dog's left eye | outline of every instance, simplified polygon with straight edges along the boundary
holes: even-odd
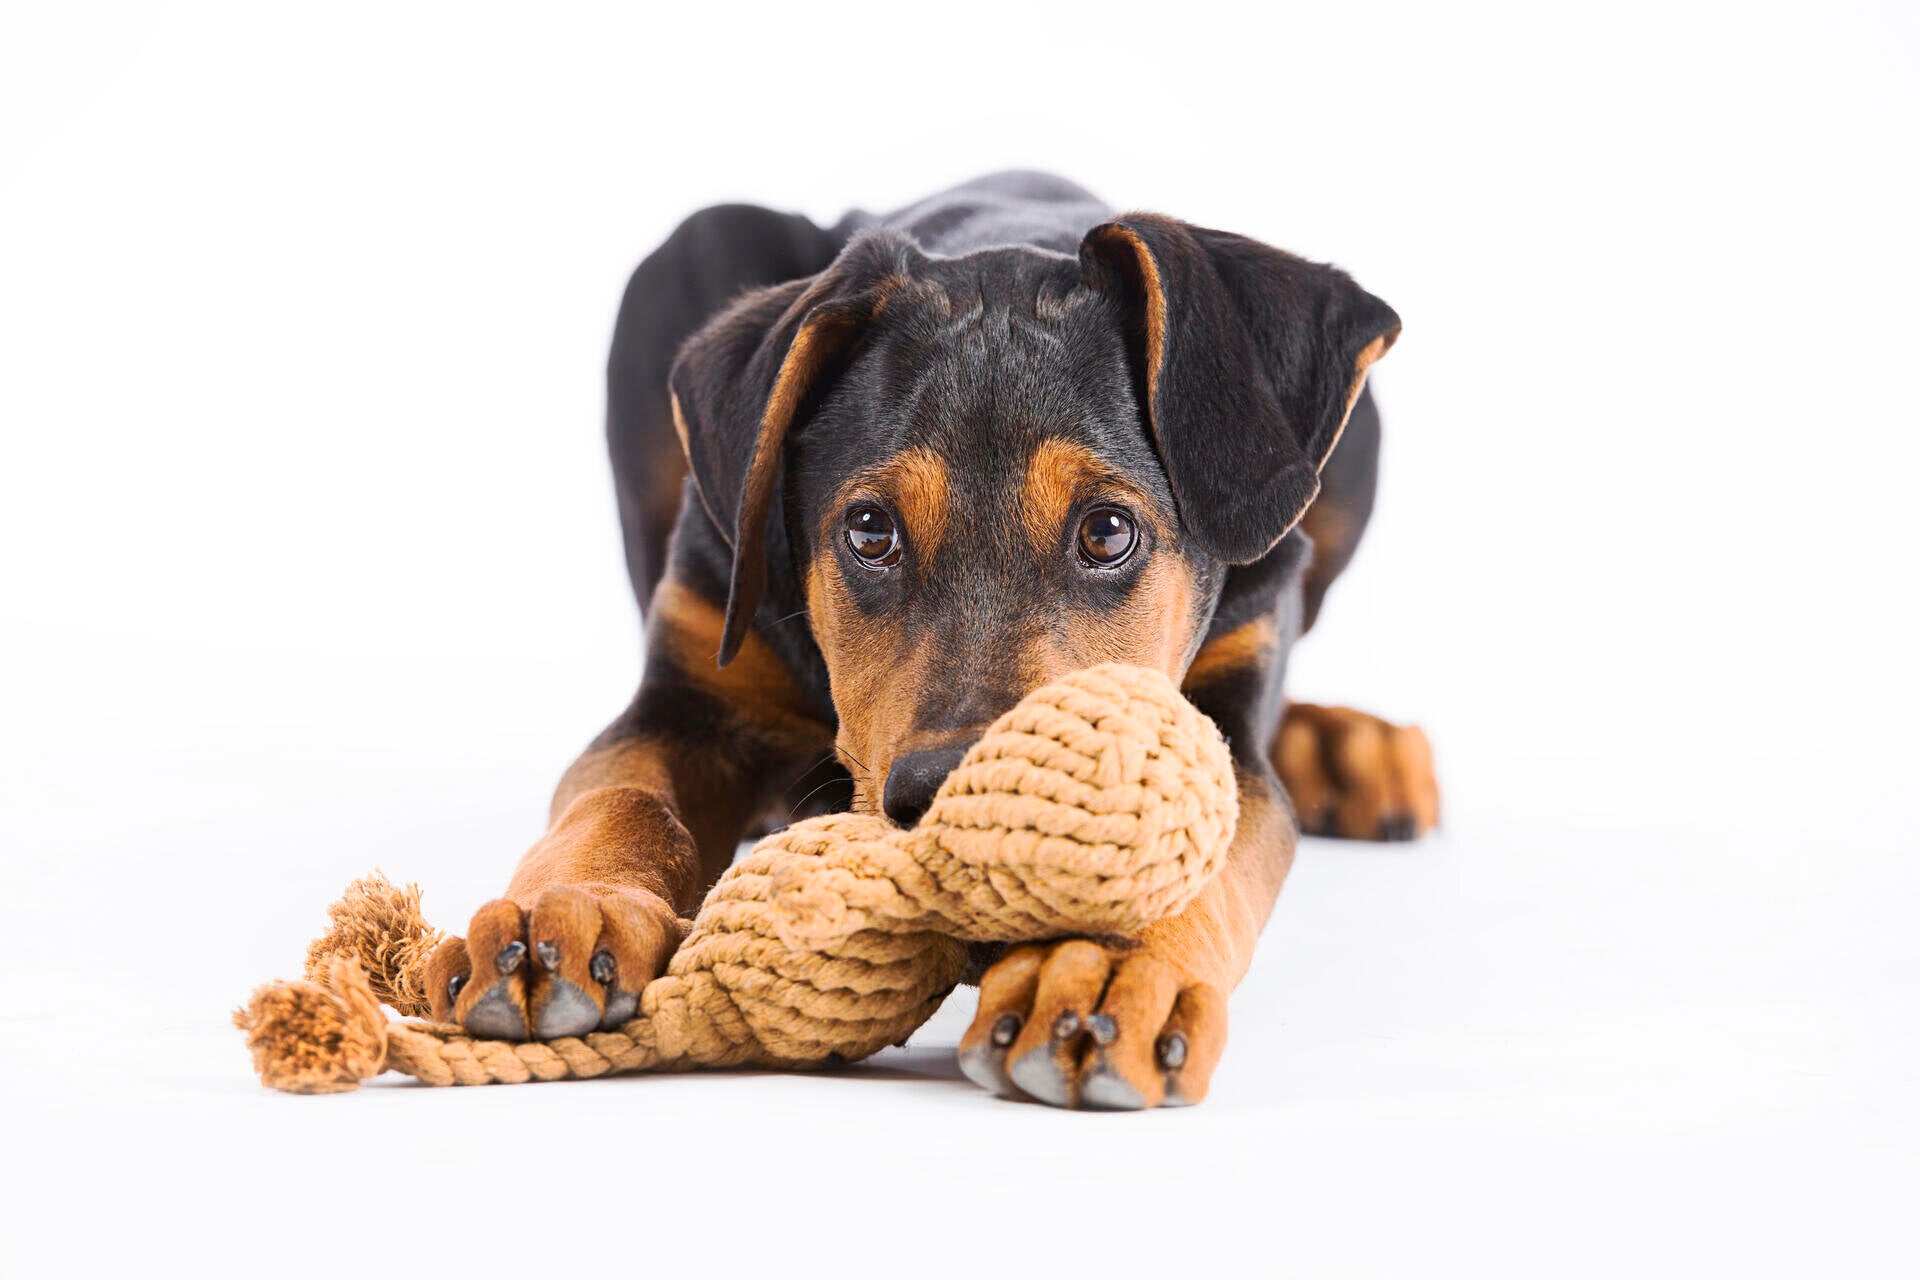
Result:
[[[899,533],[893,519],[886,512],[875,506],[860,506],[849,512],[846,521],[848,544],[855,555],[862,563],[872,567],[886,567],[897,563],[901,554]]]
[[[1113,507],[1101,507],[1087,514],[1082,522],[1079,534],[1079,544],[1082,555],[1092,564],[1103,567],[1112,567],[1122,562],[1131,554],[1137,541],[1136,525],[1125,512]]]

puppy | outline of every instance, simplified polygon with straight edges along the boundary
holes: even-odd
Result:
[[[1166,671],[1226,734],[1236,763],[1243,812],[1224,873],[1188,909],[1135,937],[1075,939],[976,955],[980,1009],[959,1050],[963,1071],[986,1088],[1059,1106],[1133,1109],[1201,1101],[1226,1041],[1226,994],[1244,973],[1303,831],[1365,839],[1412,839],[1437,821],[1438,801],[1426,738],[1359,712],[1284,703],[1284,660],[1354,551],[1373,505],[1380,431],[1365,375],[1400,333],[1395,311],[1341,273],[1242,237],[1147,213],[1115,216],[1084,190],[1052,176],[1011,172],[976,180],[884,218],[855,213],[826,230],[801,217],[736,204],[697,212],[635,270],[616,323],[609,373],[609,440],[628,565],[647,626],[645,674],[634,700],[564,775],[542,835],[507,885],[433,961],[436,1014],[490,1038],[560,1038],[623,1022],[684,934],[685,922],[744,837],[818,808],[851,806],[911,825],[983,727],[1031,689],[1088,664],[1118,660]]]

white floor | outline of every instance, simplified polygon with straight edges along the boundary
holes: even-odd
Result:
[[[630,1267],[655,1274],[677,1261],[792,1274],[911,1266],[936,1272],[1076,1267],[1322,1275],[1911,1274],[1916,1121],[1911,848],[1884,830],[1796,827],[1734,787],[1649,787],[1630,810],[1540,776],[1517,791],[1470,751],[1450,758],[1447,831],[1413,848],[1307,843],[1250,978],[1233,998],[1233,1038],[1212,1099],[1199,1110],[1118,1116],[1062,1113],[989,1099],[956,1075],[951,1051],[972,1004],[963,992],[907,1047],[831,1077],[719,1076],[436,1091],[390,1079],[349,1097],[291,1098],[259,1088],[225,1013],[257,980],[293,973],[322,908],[344,881],[372,865],[427,883],[430,914],[452,926],[497,887],[545,786],[537,750],[451,728],[441,737],[372,745],[344,731],[363,711],[344,693],[338,723],[221,742],[5,740],[25,824],[5,871],[16,953],[32,975],[0,1017],[8,1195],[0,1271],[35,1276],[185,1257],[206,1274],[320,1274],[402,1262],[410,1246],[441,1265]]]

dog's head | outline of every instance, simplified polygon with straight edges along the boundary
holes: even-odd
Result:
[[[1395,312],[1340,273],[1235,235],[1137,214],[1094,228],[1074,258],[1015,247],[933,259],[893,232],[863,233],[820,275],[748,294],[686,344],[672,372],[675,411],[701,502],[733,546],[733,569],[720,662],[735,653],[765,595],[771,548],[805,585],[805,609],[829,676],[841,751],[857,781],[856,804],[911,823],[970,741],[1029,690],[1071,670],[1110,660],[1155,667],[1179,680],[1204,636],[1228,566],[1262,559],[1304,514],[1370,365],[1398,336]]]

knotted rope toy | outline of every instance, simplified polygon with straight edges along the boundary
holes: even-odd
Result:
[[[752,1066],[793,1069],[857,1060],[905,1039],[934,1012],[965,972],[965,942],[1022,942],[1073,934],[1131,934],[1187,906],[1221,868],[1238,817],[1231,760],[1218,730],[1159,672],[1109,663],[1037,690],[996,721],[945,781],[918,826],[904,831],[873,815],[839,814],[803,821],[765,838],[718,879],[666,971],[643,989],[637,1015],[617,1029],[543,1042],[480,1041],[453,1024],[386,1018],[383,1002],[410,1020],[427,1015],[426,963],[442,936],[421,918],[418,888],[397,888],[378,875],[356,882],[329,911],[333,928],[308,949],[305,980],[263,985],[235,1015],[263,1083],[294,1093],[340,1092],[388,1069],[437,1085],[582,1078],[623,1071]]]

